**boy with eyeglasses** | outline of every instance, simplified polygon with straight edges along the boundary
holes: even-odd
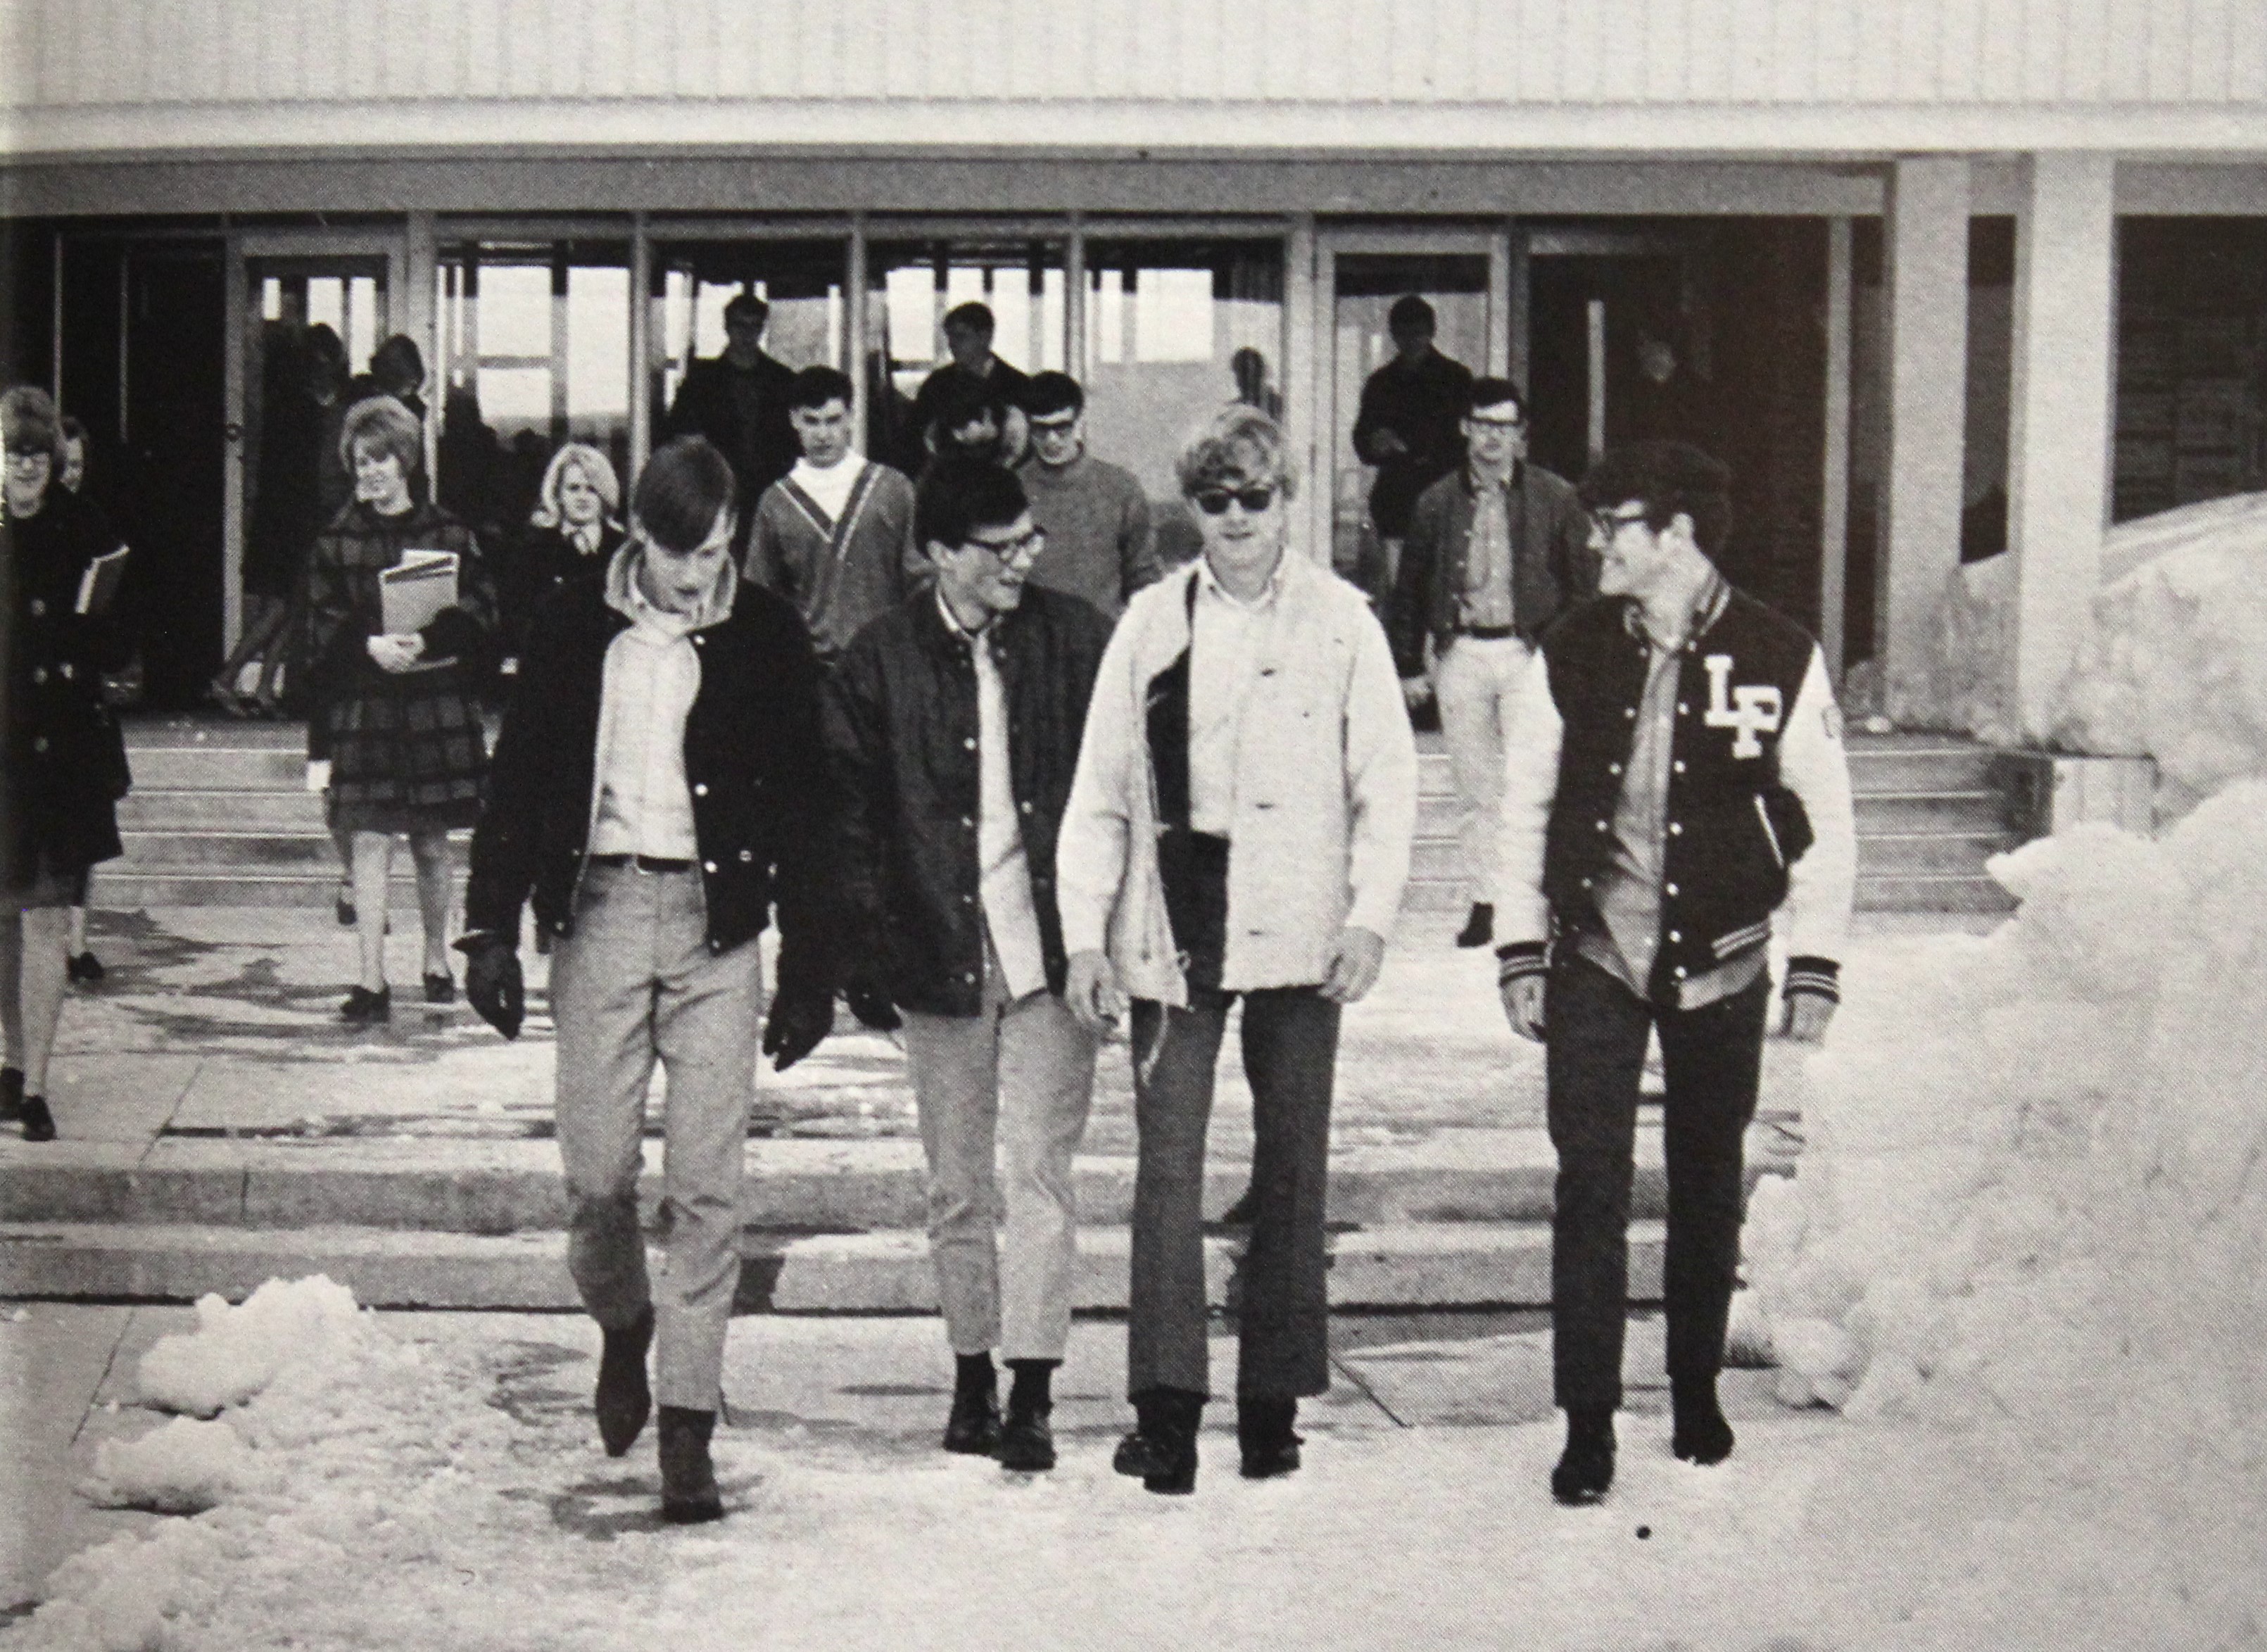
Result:
[[[1094,456],[1087,447],[1082,387],[1068,374],[1048,370],[1034,376],[1023,394],[1031,454],[1019,468],[1035,520],[1046,535],[1046,547],[1031,570],[1031,582],[1081,598],[1114,620],[1134,592],[1158,578],[1161,569],[1155,549],[1148,501],[1140,481],[1130,471]]]
[[[1818,645],[1799,627],[1730,587],[1714,566],[1730,518],[1728,471],[1697,448],[1665,440],[1608,451],[1584,479],[1603,598],[1572,611],[1545,636],[1530,665],[1509,741],[1503,812],[1500,997],[1514,1032],[1546,1046],[1548,1128],[1559,1159],[1553,1218],[1552,1296],[1554,1398],[1567,1417],[1566,1445],[1550,1482],[1561,1503],[1596,1502],[1612,1485],[1621,1384],[1635,1112],[1649,1035],[1662,1047],[1668,1219],[1663,1280],[1675,1455],[1700,1465],[1723,1461],[1735,1443],[1716,1394],[1742,1220],[1744,1131],[1755,1109],[1770,987],[1766,951],[1775,924],[1784,923],[1789,951],[1782,1027],[1797,1040],[1822,1039],[1838,1002],[1838,955],[1851,907],[1855,857],[1850,782],[1831,688]]]
[[[935,583],[864,628],[840,659],[825,694],[824,724],[842,809],[839,825],[848,956],[869,960],[853,977],[851,1007],[869,1025],[903,1025],[928,1173],[929,1237],[957,1380],[943,1443],[947,1451],[995,1456],[1005,1470],[1052,1469],[1052,1375],[1065,1355],[1076,1263],[1074,1159],[1088,1119],[1097,1043],[1064,1005],[1067,960],[1053,885],[1055,841],[1110,621],[1089,605],[1031,581],[1046,541],[1016,474],[995,465],[940,464],[916,492],[915,532],[935,568]],[[1014,1373],[1004,1421],[996,1393],[995,1348]],[[994,1231],[1004,1192],[1005,1236]]]
[[[1405,697],[1413,709],[1430,692],[1436,700],[1456,784],[1462,859],[1472,900],[1457,945],[1485,946],[1493,934],[1499,807],[1503,789],[1503,745],[1535,642],[1562,611],[1596,593],[1596,560],[1588,549],[1589,523],[1572,485],[1527,459],[1524,402],[1508,379],[1476,380],[1462,425],[1467,460],[1460,469],[1429,484],[1416,500],[1386,619]],[[1428,642],[1433,661],[1428,690],[1426,659]]]

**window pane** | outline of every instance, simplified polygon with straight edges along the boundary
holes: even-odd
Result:
[[[629,283],[627,247],[617,243],[547,243],[444,246],[437,268],[436,323],[441,416],[437,496],[485,536],[516,534],[524,529],[550,455],[569,438],[598,444],[627,483]]]
[[[913,403],[924,379],[950,359],[942,328],[943,315],[962,303],[982,302],[994,315],[994,356],[1026,372],[1064,368],[1067,356],[1067,297],[1065,244],[1060,240],[992,242],[957,240],[875,244],[869,250],[867,321],[868,452],[914,474],[927,461],[922,433],[913,428]]]
[[[1206,416],[1235,401],[1247,401],[1280,420],[1283,337],[1281,242],[1273,239],[1244,242],[1089,242],[1088,249],[1088,427],[1089,450],[1134,472],[1160,508],[1161,547],[1170,557],[1193,551],[1193,530],[1178,502],[1172,466],[1183,437]]]

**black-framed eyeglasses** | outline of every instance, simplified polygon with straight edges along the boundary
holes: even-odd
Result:
[[[1277,488],[1266,485],[1255,485],[1235,489],[1208,488],[1199,490],[1192,496],[1192,501],[1204,514],[1215,517],[1225,514],[1231,502],[1241,505],[1247,514],[1259,514],[1270,509],[1277,496]]]
[[[1623,526],[1643,522],[1647,516],[1646,507],[1640,505],[1632,510],[1597,510],[1590,512],[1591,520],[1599,533],[1610,540],[1616,536]]]
[[[992,541],[971,535],[965,543],[986,551],[1006,567],[1011,568],[1034,560],[1044,547],[1046,537],[1044,530],[1035,526],[1025,533],[1008,541]]]

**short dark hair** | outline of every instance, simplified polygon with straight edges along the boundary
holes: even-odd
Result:
[[[1007,404],[1001,393],[987,382],[976,380],[968,375],[951,374],[939,385],[928,434],[942,443],[959,429],[989,414],[995,424],[1005,429]]]
[[[956,549],[966,543],[971,529],[1010,525],[1029,509],[1029,499],[1021,480],[1007,467],[989,462],[949,460],[932,466],[917,488],[914,517],[915,537],[924,549],[934,544]]]
[[[1426,299],[1417,294],[1407,294],[1398,299],[1389,312],[1389,328],[1395,331],[1420,327],[1428,331],[1435,330],[1437,323],[1434,309]]]
[[[1526,411],[1523,397],[1516,386],[1508,378],[1485,376],[1473,381],[1466,407],[1467,413],[1509,403],[1515,407],[1521,419],[1524,421]]]
[[[970,301],[962,304],[947,312],[941,325],[947,330],[963,327],[989,334],[996,332],[996,320],[994,313],[987,305],[980,302]]]
[[[84,443],[87,438],[87,430],[80,419],[71,414],[62,414],[58,421],[58,426],[62,438],[64,442],[77,441]]]
[[[423,357],[416,341],[407,334],[395,334],[380,343],[371,356],[370,364],[370,375],[390,393],[411,393],[421,387],[426,377]]]
[[[1635,503],[1644,505],[1647,526],[1658,532],[1679,512],[1690,517],[1698,548],[1713,558],[1723,545],[1731,525],[1730,471],[1724,464],[1691,444],[1671,440],[1648,440],[1609,449],[1588,471],[1579,489],[1583,503],[1595,510]]]
[[[741,291],[727,302],[723,312],[723,319],[728,327],[737,316],[750,315],[759,327],[767,319],[769,305],[764,298],[752,292]]]
[[[1051,416],[1067,411],[1076,413],[1083,409],[1085,394],[1077,379],[1060,371],[1048,370],[1033,375],[1021,394],[1021,404],[1024,412],[1033,417]]]
[[[847,409],[855,403],[854,387],[847,375],[830,365],[821,364],[806,367],[796,374],[786,402],[789,411],[816,409],[839,399]]]
[[[733,472],[724,457],[707,438],[693,434],[673,439],[654,452],[638,478],[631,503],[632,515],[646,534],[665,548],[683,554],[696,549],[708,538],[721,515],[735,510],[737,494]]]

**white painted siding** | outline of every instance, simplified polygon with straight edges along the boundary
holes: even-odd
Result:
[[[1239,116],[1256,140],[1312,141],[1315,114],[1352,117],[1348,143],[1384,143],[1393,118],[1414,119],[1413,137],[1482,143],[1493,119],[1515,140],[1561,128],[1519,125],[1544,115],[1713,112],[1706,134],[1767,134],[1769,117],[1894,108],[1917,117],[2023,112],[2144,119],[2169,113],[2224,120],[2233,144],[2267,108],[2267,0],[843,0],[815,6],[807,0],[0,0],[0,137],[28,149],[152,136],[154,111],[181,112],[165,128],[185,143],[227,143],[312,134],[272,123],[278,107],[357,106],[378,127],[340,121],[327,143],[401,142],[409,111],[709,106],[709,124],[659,134],[717,141],[722,106],[763,114],[751,141],[781,141],[782,110],[811,111],[814,141],[841,143],[866,110],[877,140],[1017,141],[1017,128],[954,117],[973,108],[1053,111],[1067,123],[1059,132],[1023,119],[1019,142],[1091,141],[1140,130],[1081,123],[1097,110],[1149,110],[1156,141],[1183,141],[1156,113],[1220,114]],[[270,122],[238,132],[211,112],[258,107]],[[104,128],[86,116],[142,110],[143,120]],[[462,142],[470,129],[443,121],[436,137]],[[602,125],[592,141],[622,141],[625,129]],[[1816,146],[1799,121],[1787,145]]]

